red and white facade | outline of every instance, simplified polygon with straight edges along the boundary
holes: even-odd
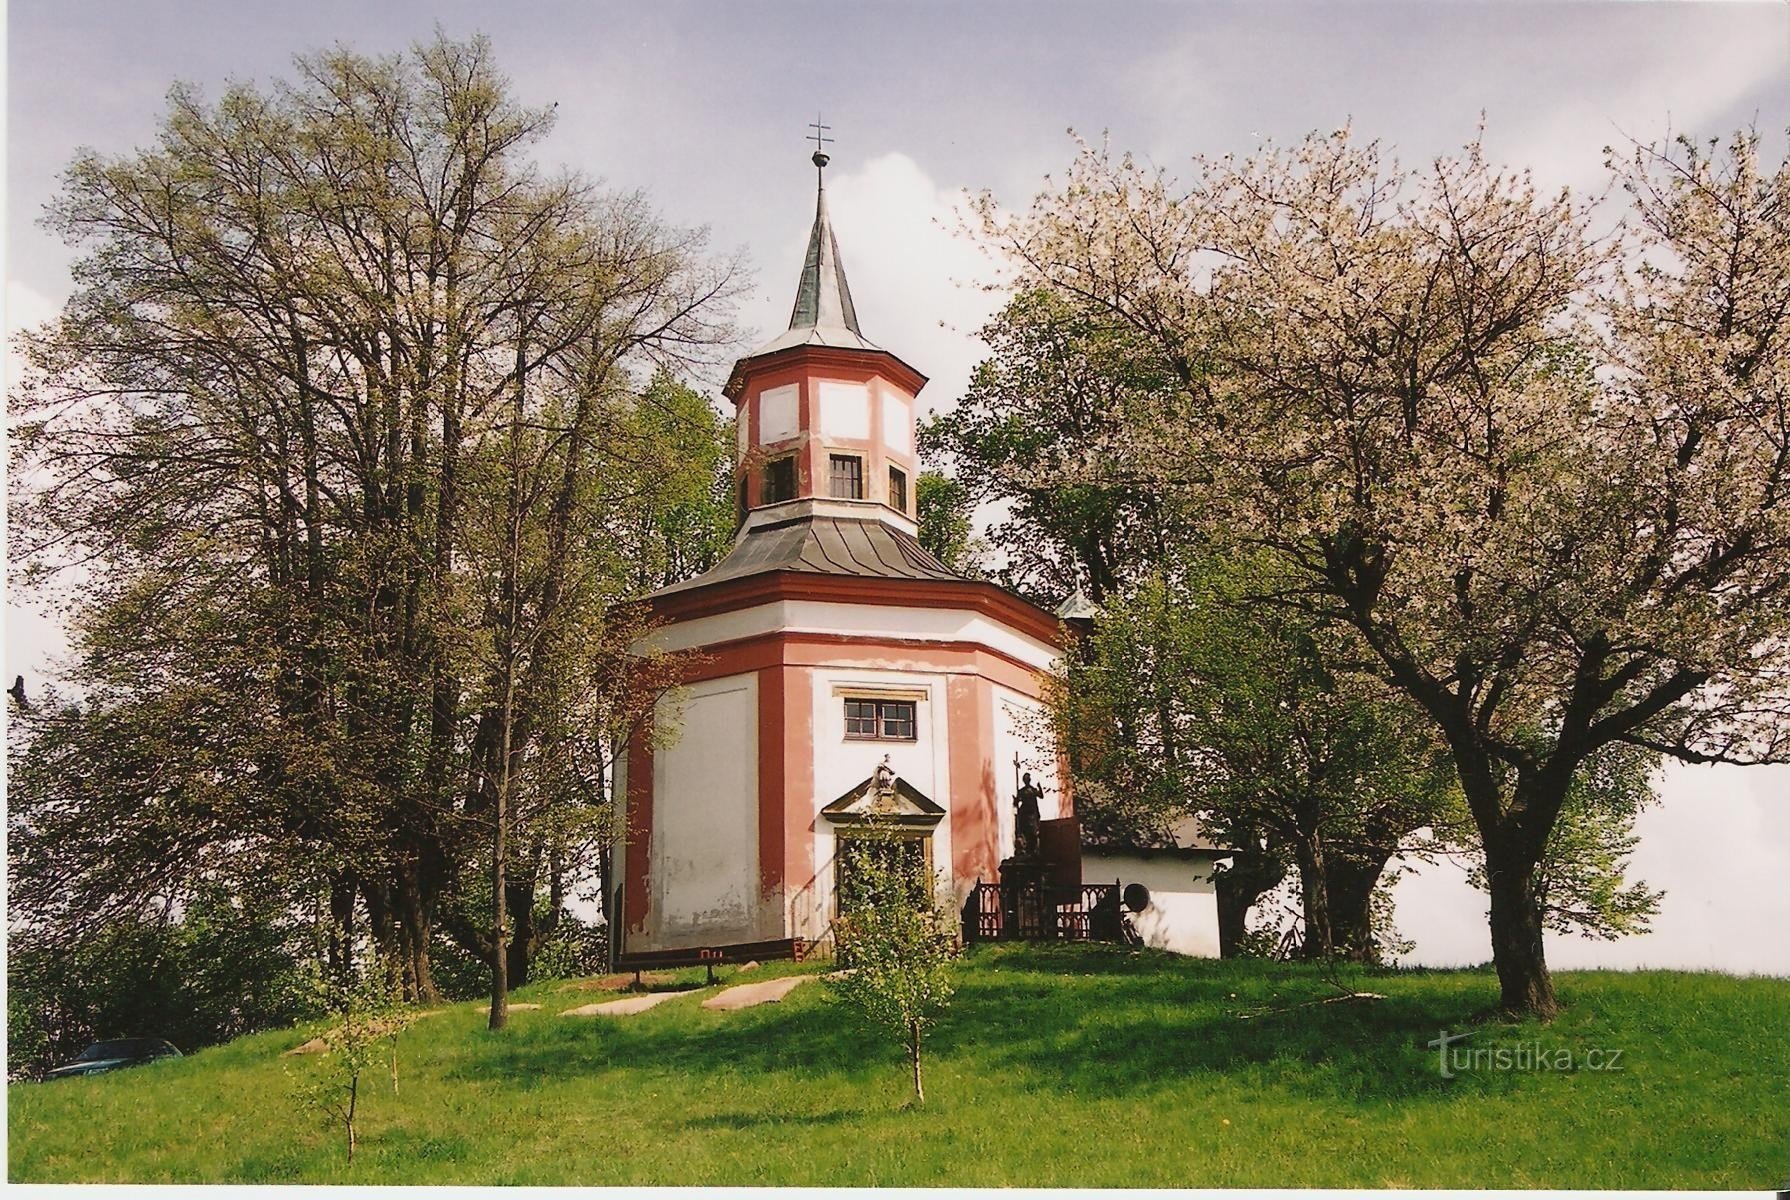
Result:
[[[659,744],[642,735],[630,745],[618,781],[629,825],[618,855],[622,948],[628,953],[824,935],[835,912],[836,857],[850,824],[838,818],[839,803],[885,759],[925,811],[914,818],[933,867],[961,896],[979,879],[992,881],[1013,847],[1015,758],[1045,786],[1044,819],[1069,815],[1041,718],[1042,678],[1062,651],[1056,617],[993,584],[956,577],[914,539],[915,412],[923,375],[861,336],[826,213],[823,189],[789,332],[737,364],[726,392],[738,409],[742,525],[728,558],[705,575],[647,598],[664,623],[651,637],[662,648],[702,652],[680,689],[661,703]]]

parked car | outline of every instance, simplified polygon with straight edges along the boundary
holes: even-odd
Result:
[[[170,1057],[181,1057],[181,1052],[169,1042],[153,1038],[128,1038],[94,1042],[68,1063],[51,1069],[44,1075],[45,1081],[98,1074]]]

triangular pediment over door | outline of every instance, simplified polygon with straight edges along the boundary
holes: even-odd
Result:
[[[821,809],[822,816],[834,826],[848,827],[862,825],[869,821],[878,820],[906,828],[931,829],[945,816],[945,810],[906,781],[897,776],[891,789],[879,792],[873,774]]]

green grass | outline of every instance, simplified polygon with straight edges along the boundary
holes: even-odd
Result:
[[[1773,1188],[1790,1176],[1790,981],[1667,972],[1560,974],[1566,1013],[1552,1025],[1487,1025],[1465,1045],[1533,1043],[1574,1052],[1622,1050],[1622,1071],[1468,1071],[1444,1080],[1426,1040],[1468,1026],[1496,997],[1488,971],[1351,972],[1345,979],[1386,999],[1288,1008],[1333,993],[1318,970],[1274,964],[1196,961],[1098,946],[978,950],[962,965],[957,1002],[931,1042],[925,1108],[911,1108],[900,1050],[864,1028],[818,983],[798,988],[785,1003],[722,1015],[683,997],[629,1019],[560,1018],[557,1011],[607,997],[544,982],[516,996],[546,1004],[493,1036],[473,1003],[425,1019],[404,1036],[400,1094],[372,1080],[355,1163],[344,1164],[340,1140],[294,1107],[288,1073],[309,1061],[280,1055],[309,1034],[305,1029],[264,1033],[171,1062],[92,1079],[9,1087],[9,1177],[15,1181],[555,1184],[801,1184],[1126,1186]]]

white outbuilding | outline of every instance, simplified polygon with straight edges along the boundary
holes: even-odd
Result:
[[[1119,883],[1132,924],[1146,946],[1188,956],[1219,957],[1220,941],[1214,870],[1232,851],[1208,839],[1193,820],[1186,819],[1171,827],[1164,836],[1145,845],[1142,838],[1122,841],[1090,839],[1082,848],[1082,876],[1085,884]]]

